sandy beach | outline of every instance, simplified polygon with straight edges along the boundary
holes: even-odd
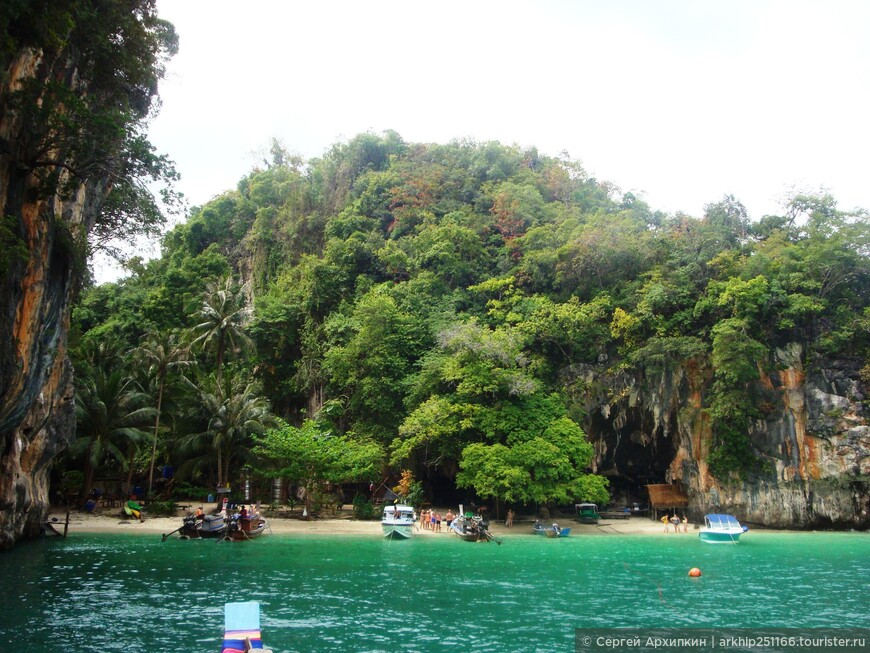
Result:
[[[183,512],[174,517],[149,517],[146,512],[144,521],[120,517],[120,510],[102,511],[92,514],[76,511],[70,513],[69,533],[108,533],[169,534],[181,525]],[[335,517],[327,517],[307,520],[298,518],[266,518],[272,533],[278,535],[317,535],[382,536],[380,521],[361,521],[353,519],[351,507],[346,505]],[[569,516],[542,522],[546,524],[555,521],[564,527],[571,527],[572,535],[595,536],[637,534],[665,536],[663,525],[646,517],[637,517],[627,520],[601,520],[598,525],[580,524]],[[503,521],[491,522],[490,531],[498,537],[523,536],[535,537],[531,532],[534,519],[530,516],[515,519],[512,529],[505,527]],[[62,530],[66,512],[62,509],[53,509],[47,518],[54,521],[55,528]],[[448,537],[450,533],[444,524],[440,532],[416,529],[414,533],[425,537]],[[204,504],[203,508],[207,513],[214,509],[214,505]],[[689,535],[697,532],[690,522],[688,530]],[[670,528],[668,535],[674,537],[674,531]],[[448,512],[445,507],[440,513]],[[681,528],[679,535],[684,535]]]

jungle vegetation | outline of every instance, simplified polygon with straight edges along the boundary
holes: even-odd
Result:
[[[378,482],[410,469],[431,497],[439,479],[479,498],[529,505],[607,500],[607,481],[588,471],[593,452],[585,433],[584,374],[591,369],[619,369],[648,375],[691,361],[709,373],[710,388],[704,399],[714,441],[708,462],[717,476],[756,474],[764,463],[748,436],[748,422],[764,412],[768,398],[753,388],[777,347],[799,342],[808,363],[824,358],[852,361],[860,369],[870,345],[870,230],[864,210],[844,211],[827,192],[791,195],[779,214],[752,219],[733,195],[710,202],[702,215],[666,214],[612,184],[589,176],[579,161],[497,142],[408,143],[395,132],[361,134],[308,161],[289,154],[276,141],[269,156],[231,189],[198,208],[162,238],[162,257],[148,261],[133,258],[122,281],[89,287],[81,294],[73,317],[75,365],[81,394],[79,445],[64,462],[69,469],[122,464],[147,477],[153,460],[174,466],[178,479],[207,488],[249,474],[280,475],[296,483]],[[105,424],[92,432],[98,398],[99,404]]]

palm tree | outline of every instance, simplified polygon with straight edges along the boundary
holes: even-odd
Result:
[[[244,298],[245,286],[239,287],[234,284],[232,278],[228,276],[216,283],[209,283],[199,314],[201,322],[193,327],[193,331],[199,334],[191,344],[202,344],[203,348],[212,344],[216,349],[217,382],[220,386],[224,361],[228,345],[234,353],[239,351],[251,341],[244,332],[243,327],[247,314]]]
[[[232,463],[239,459],[252,459],[253,434],[261,434],[275,422],[267,400],[260,394],[260,388],[256,382],[246,380],[241,375],[229,374],[219,382],[216,375],[210,375],[199,391],[199,397],[203,412],[208,416],[207,430],[190,435],[183,439],[182,444],[188,452],[197,450],[216,461],[218,487],[229,480]]]
[[[189,358],[189,346],[178,342],[177,333],[165,334],[153,333],[145,344],[138,349],[139,354],[148,367],[148,374],[157,386],[157,402],[151,455],[149,471],[148,494],[152,493],[154,471],[164,392],[169,374],[176,369],[193,363]]]
[[[77,434],[75,449],[84,453],[84,479],[79,499],[83,503],[92,489],[96,470],[107,460],[113,459],[123,467],[127,466],[127,457],[123,449],[147,439],[148,434],[140,428],[146,425],[154,416],[154,408],[142,407],[148,397],[135,386],[132,378],[125,376],[123,369],[116,368],[109,372],[101,367],[92,369],[92,377],[81,381],[76,396]]]

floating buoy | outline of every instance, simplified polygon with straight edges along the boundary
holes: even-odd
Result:
[[[702,573],[700,569],[698,568],[692,568],[688,573],[689,577],[701,577]]]

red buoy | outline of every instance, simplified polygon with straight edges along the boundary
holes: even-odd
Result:
[[[701,577],[702,573],[700,569],[698,568],[692,568],[687,574],[691,577]]]

